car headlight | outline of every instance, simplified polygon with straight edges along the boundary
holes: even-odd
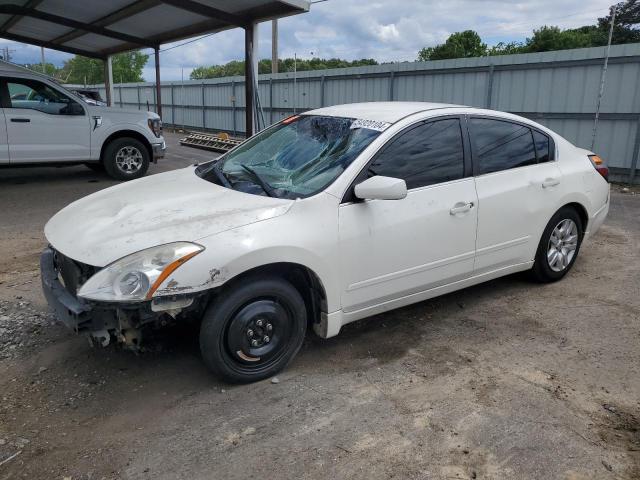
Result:
[[[124,302],[150,300],[157,289],[171,273],[191,258],[205,249],[197,244],[186,242],[177,242],[154,247],[140,251],[117,260],[99,271],[88,280],[78,291],[78,296],[86,299],[113,302]]]
[[[159,138],[162,134],[162,122],[161,120],[157,118],[152,118],[154,119],[148,119],[148,125],[151,131],[153,132],[155,136]]]

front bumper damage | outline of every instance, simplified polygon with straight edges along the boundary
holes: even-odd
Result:
[[[204,294],[190,296],[180,295],[165,297],[144,302],[123,304],[119,303],[90,302],[78,297],[76,291],[80,284],[88,278],[81,277],[85,268],[97,271],[95,267],[86,266],[67,258],[49,246],[42,252],[40,262],[43,293],[49,305],[63,324],[76,333],[88,333],[93,343],[106,346],[114,339],[130,348],[138,348],[141,344],[143,329],[150,327],[163,327],[177,320],[183,320],[191,318],[199,318],[206,304]]]

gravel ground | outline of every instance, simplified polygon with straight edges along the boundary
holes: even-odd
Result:
[[[82,167],[1,171],[0,272],[0,479],[243,479],[262,476],[272,479],[617,479],[640,479],[640,197],[635,190],[613,192],[611,214],[601,231],[584,245],[574,269],[566,279],[554,285],[531,284],[524,275],[514,275],[346,326],[338,337],[325,341],[309,335],[298,358],[277,380],[242,386],[222,385],[200,363],[195,329],[185,326],[158,333],[145,354],[137,355],[116,348],[94,349],[85,338],[68,332],[48,313],[40,291],[37,258],[44,245],[41,229],[48,217],[68,202],[113,183]],[[172,156],[150,172],[179,167],[209,154],[177,146],[175,136],[169,136]]]

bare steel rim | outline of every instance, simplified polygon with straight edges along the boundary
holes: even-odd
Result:
[[[142,168],[143,162],[143,156],[139,149],[134,146],[125,146],[120,148],[116,154],[116,164],[119,170],[127,174],[133,174],[137,172]]]
[[[571,219],[564,219],[558,223],[552,232],[549,240],[547,252],[547,259],[549,267],[556,272],[562,272],[570,265],[577,251],[579,237],[577,224]]]

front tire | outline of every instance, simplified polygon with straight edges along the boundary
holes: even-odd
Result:
[[[583,237],[583,229],[582,220],[574,208],[568,207],[563,207],[551,218],[544,231],[539,244],[532,272],[533,277],[538,281],[547,283],[559,280],[569,272],[577,258]]]
[[[150,161],[150,155],[148,150],[143,143],[134,138],[124,137],[115,139],[108,144],[104,151],[103,163],[106,171],[113,178],[124,181],[136,179],[145,175],[148,169]]]
[[[307,322],[305,303],[299,292],[288,282],[280,278],[272,276],[256,275],[223,290],[207,309],[204,314],[200,332],[200,346],[204,363],[214,374],[231,383],[246,383],[258,381],[272,376],[280,371],[288,364],[301,348],[305,334]]]

